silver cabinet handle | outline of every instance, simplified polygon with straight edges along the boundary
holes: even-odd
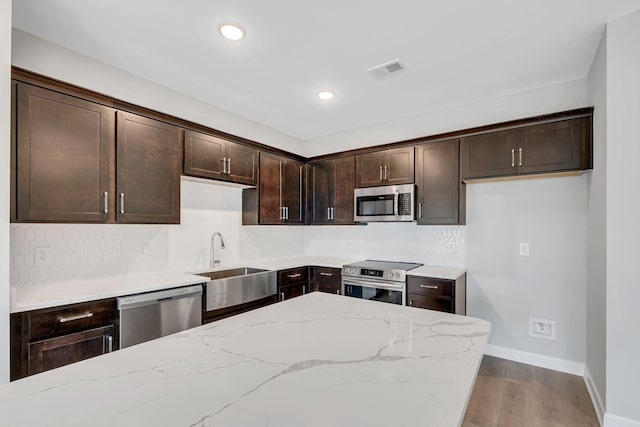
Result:
[[[339,295],[341,295],[341,291],[340,290],[336,290],[336,294]]]
[[[523,164],[523,149],[521,148],[519,148],[519,159],[518,166],[522,166]]]
[[[104,207],[103,211],[104,213],[108,213],[108,192],[104,192],[103,195],[103,201]]]
[[[424,204],[420,203],[418,205],[418,218],[422,218],[423,216],[423,205]]]
[[[227,173],[226,168],[226,157],[225,157],[221,159],[222,165],[222,172],[223,174]]]
[[[515,149],[511,149],[511,167],[515,167]]]
[[[60,317],[59,320],[60,323],[64,323],[77,320],[94,317],[92,312],[87,312],[87,313],[66,317]]]
[[[280,292],[280,301],[284,301],[285,297],[285,293],[284,292]]]
[[[285,218],[284,209],[285,209],[284,207],[280,207],[280,220],[284,220]]]
[[[289,208],[287,207],[285,207],[285,220],[289,220]]]
[[[227,159],[227,163],[226,172],[227,174],[231,174],[231,159],[229,159],[231,158]]]
[[[331,220],[331,209],[329,206],[327,209],[327,219],[330,220]]]
[[[296,278],[301,276],[303,274],[299,273],[295,273],[297,274],[290,274],[286,276],[289,278]]]
[[[387,181],[388,179],[388,166],[385,165],[384,168],[384,180]]]
[[[438,290],[436,289],[440,288],[436,285],[427,285],[421,284],[420,287],[423,288]]]
[[[124,194],[125,193],[120,193],[120,213],[123,214],[125,213]]]
[[[333,276],[333,273],[329,273],[321,272],[320,273],[321,276],[325,276],[329,277]]]
[[[413,300],[410,300],[409,303],[410,306],[413,306]]]
[[[303,295],[306,294],[306,285],[303,285],[302,289],[302,293]]]
[[[329,219],[332,220],[334,219],[334,209],[335,208],[331,207],[329,209]]]
[[[113,351],[113,338],[111,335],[107,335],[106,337],[105,335],[107,347],[106,352],[109,353]]]
[[[383,181],[383,166],[380,166],[380,181]]]

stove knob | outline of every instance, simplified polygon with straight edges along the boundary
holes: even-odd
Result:
[[[395,275],[396,278],[400,278],[400,273],[398,272],[396,272]]]

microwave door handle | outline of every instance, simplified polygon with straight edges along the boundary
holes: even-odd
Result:
[[[399,214],[399,195],[397,192],[394,195],[393,210],[393,214],[398,220]]]

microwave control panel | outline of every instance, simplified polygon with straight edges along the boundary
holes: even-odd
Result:
[[[401,215],[412,215],[411,208],[411,194],[409,193],[399,193],[398,196],[398,214]]]

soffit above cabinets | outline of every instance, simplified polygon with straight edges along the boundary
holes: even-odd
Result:
[[[326,0],[321,2],[242,0],[160,2],[153,0],[113,1],[23,0],[13,2],[13,23],[14,27],[303,140],[393,120],[471,101],[583,77],[587,74],[605,24],[638,8],[637,0],[567,0],[524,2],[501,0],[442,2],[421,2],[413,0],[353,2]],[[403,71],[385,79],[373,79],[366,70],[399,58],[403,66]],[[247,34],[241,41],[227,41],[216,30],[222,22],[241,23]],[[324,89],[336,93],[332,101],[322,101],[315,96]]]

